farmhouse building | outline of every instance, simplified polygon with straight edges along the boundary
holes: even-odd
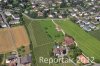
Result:
[[[63,47],[64,46],[55,45],[53,49],[54,56],[59,57],[57,58],[64,57],[65,56],[67,52],[67,48]]]
[[[74,44],[74,38],[70,36],[66,36],[64,39],[64,42],[66,46],[70,46]]]

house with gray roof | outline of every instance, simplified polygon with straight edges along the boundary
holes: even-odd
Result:
[[[32,62],[32,55],[30,54],[28,55],[27,55],[23,57],[20,58],[20,63],[26,65],[24,64],[28,64]]]
[[[91,29],[95,29],[97,27],[93,24],[89,24],[89,26]]]
[[[83,28],[84,30],[89,32],[90,30],[91,32],[91,28],[88,26],[83,26]]]
[[[82,22],[79,23],[80,27],[84,27],[84,23]]]

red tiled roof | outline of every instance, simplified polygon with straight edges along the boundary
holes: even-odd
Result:
[[[78,55],[78,59],[84,64],[88,64],[89,62],[89,61],[84,55],[80,55],[79,57]]]
[[[74,40],[71,36],[67,36],[67,38],[66,36],[64,40],[65,44],[70,45],[74,44]]]

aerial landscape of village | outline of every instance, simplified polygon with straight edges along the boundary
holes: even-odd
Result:
[[[100,0],[0,0],[0,66],[100,66]]]

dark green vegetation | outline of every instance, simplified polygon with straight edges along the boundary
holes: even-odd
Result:
[[[20,57],[24,55],[25,51],[25,46],[21,46],[21,47],[17,49],[18,53]]]
[[[0,54],[0,66],[6,66],[5,61],[4,63],[5,58],[4,57],[5,55],[4,54]]]
[[[24,23],[28,32],[31,42],[31,50],[33,55],[32,59],[33,57],[33,63],[37,66],[60,66],[63,64],[49,64],[51,65],[44,63],[39,63],[39,57],[50,58],[50,53],[52,50],[53,45],[55,44],[55,41],[62,40],[62,36],[63,37],[62,33],[57,32],[54,27],[55,27],[51,21],[52,20],[41,21],[43,20],[38,21],[40,20],[37,21],[34,21],[25,17],[24,18],[25,23],[24,21]],[[74,64],[64,64],[67,66],[71,66]],[[60,36],[55,36],[58,35]]]
[[[3,56],[5,55],[1,54],[0,55],[0,64],[1,64],[3,60]]]
[[[81,55],[82,53],[81,49],[80,48],[75,46],[76,45],[72,45],[71,47],[70,45],[70,50],[68,56],[71,58],[73,58],[73,61],[77,63],[77,56]]]
[[[86,32],[83,30],[78,26],[72,22],[68,19],[65,21],[61,20],[57,20],[57,22],[62,28],[66,33],[74,37],[76,41],[78,44],[78,45],[85,54],[86,55],[90,57],[94,57],[94,58],[99,60],[100,62],[100,48],[99,50],[100,46],[100,41],[95,38],[94,37],[90,35]]]

